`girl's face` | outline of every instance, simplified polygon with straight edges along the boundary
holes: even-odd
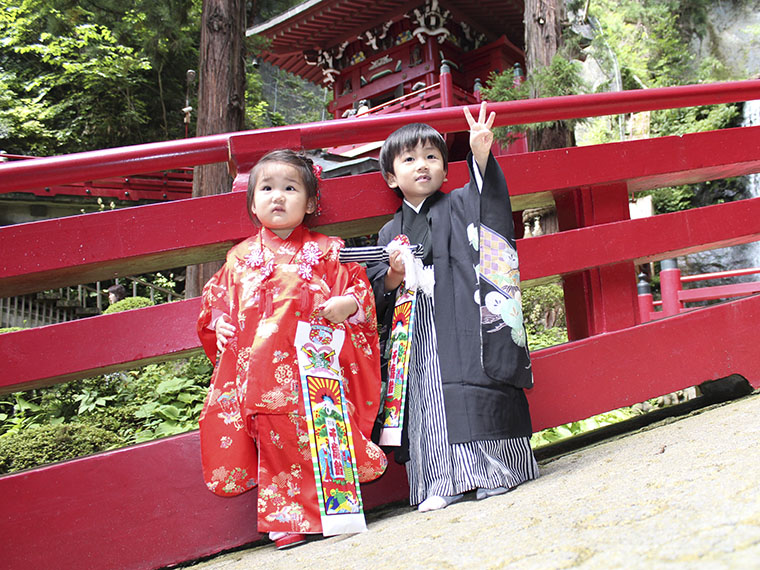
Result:
[[[282,239],[286,239],[294,229],[302,223],[305,216],[315,211],[315,204],[313,199],[309,199],[306,188],[297,169],[289,164],[274,162],[264,165],[259,172],[254,188],[252,207],[252,213],[256,216],[263,226],[269,229]]]

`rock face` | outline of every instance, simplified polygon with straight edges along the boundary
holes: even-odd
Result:
[[[709,33],[703,38],[693,40],[691,47],[699,58],[714,57],[726,66],[733,80],[760,78],[760,0],[722,0],[711,4],[709,19]],[[755,243],[694,254],[678,260],[684,275],[749,267],[760,267],[760,244]],[[724,196],[728,200],[760,197],[760,174],[739,178],[743,183],[728,187],[738,191],[736,196]],[[742,126],[760,124],[760,101],[745,102]],[[729,280],[723,282],[751,281],[759,279],[757,275]],[[719,283],[710,281],[711,286]]]
[[[730,71],[731,77],[735,79],[747,79],[760,76],[760,0],[721,0],[712,4],[709,10],[710,33],[704,38],[692,40],[692,49],[701,58],[712,56],[724,63]]]
[[[760,243],[754,242],[748,244],[697,253],[679,259],[679,265],[684,275],[704,273],[751,267],[760,267]],[[737,195],[728,199],[741,199],[754,198],[760,196],[760,174],[754,174],[736,179],[743,184],[736,185]],[[744,103],[742,126],[748,126],[760,125],[760,100]],[[757,274],[742,277],[704,283],[704,285],[714,285],[747,281],[754,281],[759,278]],[[705,199],[709,198],[709,186],[704,187]],[[760,39],[760,24],[758,24],[758,36]],[[728,219],[726,223],[732,222]]]

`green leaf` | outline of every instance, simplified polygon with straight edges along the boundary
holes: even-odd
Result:
[[[178,420],[180,417],[180,409],[173,405],[163,405],[156,410],[157,414],[167,419],[172,420]]]

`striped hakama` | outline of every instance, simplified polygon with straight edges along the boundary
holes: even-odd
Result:
[[[447,431],[440,369],[437,351],[433,299],[423,294],[418,294],[410,366],[407,402],[410,459],[406,464],[410,490],[410,503],[416,505],[431,496],[451,496],[479,488],[492,489],[498,487],[513,488],[526,481],[538,477],[538,468],[527,437],[475,441],[449,445]]]

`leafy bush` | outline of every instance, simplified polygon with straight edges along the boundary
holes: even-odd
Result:
[[[622,408],[597,415],[586,419],[543,430],[534,434],[531,439],[531,444],[534,449],[586,432],[629,419],[640,414],[631,408]]]
[[[563,289],[559,283],[554,283],[525,288],[522,293],[522,301],[525,325],[528,338],[528,345],[532,351],[567,342],[567,334],[565,321],[564,300]]]
[[[551,97],[582,94],[586,91],[580,72],[580,63],[569,59],[563,54],[556,54],[550,65],[537,70],[519,86],[514,86],[514,76],[512,70],[507,70],[500,73],[490,73],[486,86],[482,88],[483,97],[490,101],[510,101],[527,99],[535,96],[542,97]],[[513,142],[514,138],[526,130],[537,130],[556,126],[558,122],[551,122],[526,125],[511,125],[494,129],[495,139],[508,144]],[[563,121],[572,129],[574,125],[585,121],[585,118]]]
[[[23,327],[7,327],[3,328],[0,328],[0,334],[4,333],[13,332],[21,330],[23,330]]]
[[[107,314],[129,310],[153,306],[154,304],[150,299],[143,297],[136,296],[134,297],[128,297],[117,302],[109,306],[102,314]]]
[[[211,371],[210,362],[203,356],[190,361],[176,371],[176,375],[165,375],[167,366],[174,363],[168,363],[161,365],[150,365],[143,370],[141,380],[155,386],[155,395],[135,410],[134,417],[142,420],[141,428],[136,431],[131,439],[136,443],[185,432],[196,428],[199,415],[202,408]]]
[[[78,423],[71,424],[43,425],[34,425],[25,430],[7,434],[0,438],[0,474],[38,466],[47,463],[60,461],[83,455],[87,455],[119,446],[123,441],[115,434],[102,428]]]
[[[185,432],[196,428],[213,367],[204,354],[189,358],[150,365],[134,370],[112,373],[45,388],[11,394],[0,401],[0,473],[38,466],[49,462],[70,459],[95,452]],[[111,313],[150,306],[154,303],[146,297],[130,297],[112,304],[104,313]]]
[[[42,389],[12,394],[0,400],[0,449],[8,449],[8,457],[18,453],[23,459],[17,462],[2,458],[4,452],[0,452],[0,473],[41,465],[47,462],[64,460],[99,451],[146,441],[195,429],[212,371],[211,364],[203,354],[191,358],[150,365],[135,370],[113,373]],[[18,450],[27,448],[22,454]]]

